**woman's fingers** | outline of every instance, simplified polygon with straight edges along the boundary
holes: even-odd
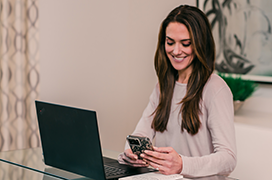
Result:
[[[162,153],[169,153],[174,150],[172,147],[153,147],[154,151]]]
[[[167,151],[163,149],[157,151],[158,148],[154,148],[154,151],[147,150],[146,149],[142,155],[141,153],[141,157],[144,158],[148,159],[152,161],[159,160],[164,160],[168,157],[167,155],[169,151]]]
[[[144,151],[144,154],[141,154],[141,157],[153,167],[156,169],[157,169],[164,174],[169,174],[180,173],[182,170],[182,160],[178,153],[173,149],[174,148],[168,147],[158,148],[154,147],[154,151]]]
[[[124,153],[126,157],[127,157],[133,160],[137,160],[138,158],[139,157],[135,154],[134,154],[130,151],[126,150]]]
[[[136,167],[147,167],[148,165],[145,161],[138,159],[138,156],[132,153],[130,149],[126,150],[125,151],[122,155],[121,157],[124,162],[129,165]]]
[[[149,152],[149,151],[146,153],[142,153],[141,156],[145,162],[152,166],[153,167],[158,170],[161,169],[160,171],[162,171],[163,164],[165,160],[164,161],[163,155],[160,155],[163,153],[153,152]]]

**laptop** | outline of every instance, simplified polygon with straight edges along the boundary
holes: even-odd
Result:
[[[113,179],[117,179],[122,177],[155,171],[154,169],[142,167],[143,168],[138,168],[126,165],[119,164],[117,160],[102,156],[98,126],[96,112],[91,110],[82,109],[63,105],[45,102],[36,100],[35,103],[42,147],[44,159],[44,163],[47,165],[94,179],[98,180]],[[109,172],[110,168],[113,172]]]

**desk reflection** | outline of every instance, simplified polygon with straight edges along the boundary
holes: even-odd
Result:
[[[42,148],[38,147],[40,148],[35,148],[19,150],[0,152],[0,180],[48,180],[65,179],[62,177],[73,180],[86,180],[90,178],[88,178],[55,168],[45,165],[43,161]],[[193,178],[185,177],[182,179],[187,180],[193,179],[198,180],[239,180],[229,177],[221,176],[215,175],[217,176],[213,176],[198,178]],[[103,149],[103,155],[107,157],[113,158],[117,158],[119,152]],[[11,163],[17,164],[17,166],[10,164]],[[24,168],[19,166],[26,166]],[[2,162],[6,160],[8,162]],[[63,172],[65,175],[67,176],[63,176]]]
[[[41,173],[31,170],[21,167],[4,162],[0,161],[0,180],[46,180],[59,180],[61,179],[51,176]]]

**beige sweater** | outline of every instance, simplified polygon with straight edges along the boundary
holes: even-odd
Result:
[[[150,126],[154,116],[150,116],[154,111],[158,104],[159,100],[159,88],[158,83],[150,96],[150,100],[140,120],[137,125],[133,135],[147,136],[154,141],[154,146],[161,147],[172,147],[181,155],[183,162],[183,169],[181,174],[194,177],[205,176],[217,174],[227,175],[234,170],[236,163],[236,148],[234,124],[234,116],[232,94],[226,83],[216,74],[212,74],[203,91],[202,114],[199,116],[202,124],[197,134],[192,136],[185,131],[181,132],[181,116],[179,113],[181,106],[179,103],[185,95],[186,91],[186,84],[176,83],[174,90],[170,115],[166,131],[162,133],[154,131]],[[128,144],[126,144],[125,149],[129,148]]]

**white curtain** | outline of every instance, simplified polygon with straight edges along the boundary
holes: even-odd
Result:
[[[38,9],[38,0],[0,0],[0,151],[28,148],[32,147],[36,147],[40,145],[35,110],[34,100],[38,98],[39,92],[39,52]]]

